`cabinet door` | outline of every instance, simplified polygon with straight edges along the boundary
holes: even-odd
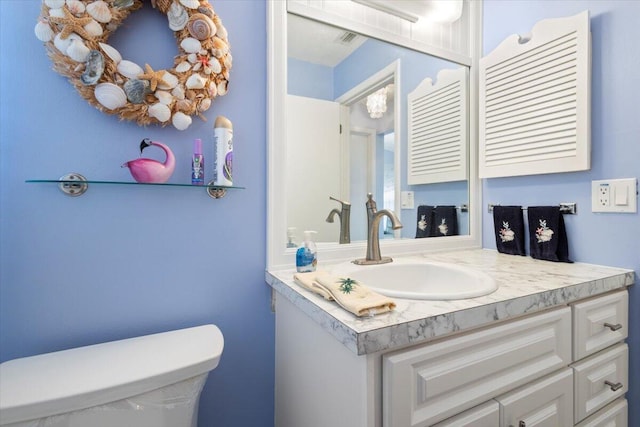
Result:
[[[619,344],[607,350],[600,352],[573,365],[575,388],[575,421],[578,422],[597,411],[606,405],[623,396],[628,391],[628,346],[624,344]]]
[[[625,339],[628,334],[628,293],[624,291],[603,296],[573,305],[573,317],[574,331],[573,335],[574,343],[573,360],[577,361],[596,352]]]
[[[383,427],[425,427],[444,420],[491,399],[498,395],[567,366],[571,357],[571,340],[570,309],[565,307],[464,335],[389,354],[383,356]]]
[[[496,399],[500,404],[500,427],[544,427],[573,426],[573,382],[571,369],[563,369],[562,371],[503,395]]]
[[[499,405],[497,401],[492,400],[490,401],[468,410],[456,416],[450,418],[440,423],[434,425],[431,427],[495,427],[499,425]]]
[[[577,427],[628,427],[628,407],[626,399],[619,399],[586,419],[580,423],[575,426]]]

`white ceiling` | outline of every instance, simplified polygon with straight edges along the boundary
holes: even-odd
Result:
[[[333,67],[338,64],[347,57],[365,41],[366,37],[357,34],[347,45],[340,41],[348,31],[307,19],[302,18],[288,13],[287,19],[288,23],[288,56],[300,60],[324,66]]]

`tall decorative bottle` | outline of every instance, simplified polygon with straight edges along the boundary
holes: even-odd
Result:
[[[223,116],[218,116],[215,121],[214,128],[214,142],[216,153],[214,182],[219,185],[226,186],[232,186],[233,142],[233,128],[230,120]]]
[[[191,176],[192,180],[192,184],[197,185],[204,185],[204,159],[202,151],[202,143],[201,139],[195,139],[194,144],[194,150],[192,160],[192,172]]]

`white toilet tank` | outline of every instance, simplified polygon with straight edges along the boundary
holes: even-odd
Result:
[[[196,427],[199,397],[209,371],[217,367],[223,350],[224,340],[221,332],[214,324],[196,327],[116,341],[8,361],[0,364],[0,426],[5,427]]]

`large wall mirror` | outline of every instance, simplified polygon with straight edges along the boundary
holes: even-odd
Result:
[[[365,204],[368,193],[372,193],[379,209],[393,209],[405,227],[394,232],[384,221],[379,232],[382,252],[392,254],[480,246],[478,188],[475,167],[475,108],[468,108],[455,120],[465,127],[464,177],[408,186],[407,175],[409,104],[410,93],[427,84],[436,83],[441,71],[465,69],[465,91],[474,92],[472,59],[466,62],[427,53],[419,43],[403,42],[402,37],[388,36],[321,13],[316,16],[313,10],[305,11],[306,16],[286,10],[286,2],[269,2],[270,51],[269,122],[270,129],[269,156],[268,269],[293,267],[295,245],[300,244],[304,230],[316,230],[320,262],[361,257],[366,245],[367,223]],[[446,237],[416,239],[420,205],[453,207],[458,230],[450,230]],[[350,203],[349,238],[345,240],[341,219],[335,212],[343,209],[340,201]],[[426,127],[438,129],[452,126],[430,120]],[[413,193],[413,208],[406,205],[405,192]],[[433,166],[440,163],[438,155],[427,154]],[[466,100],[475,101],[474,93],[469,93]],[[430,117],[438,117],[445,114],[435,113]]]

